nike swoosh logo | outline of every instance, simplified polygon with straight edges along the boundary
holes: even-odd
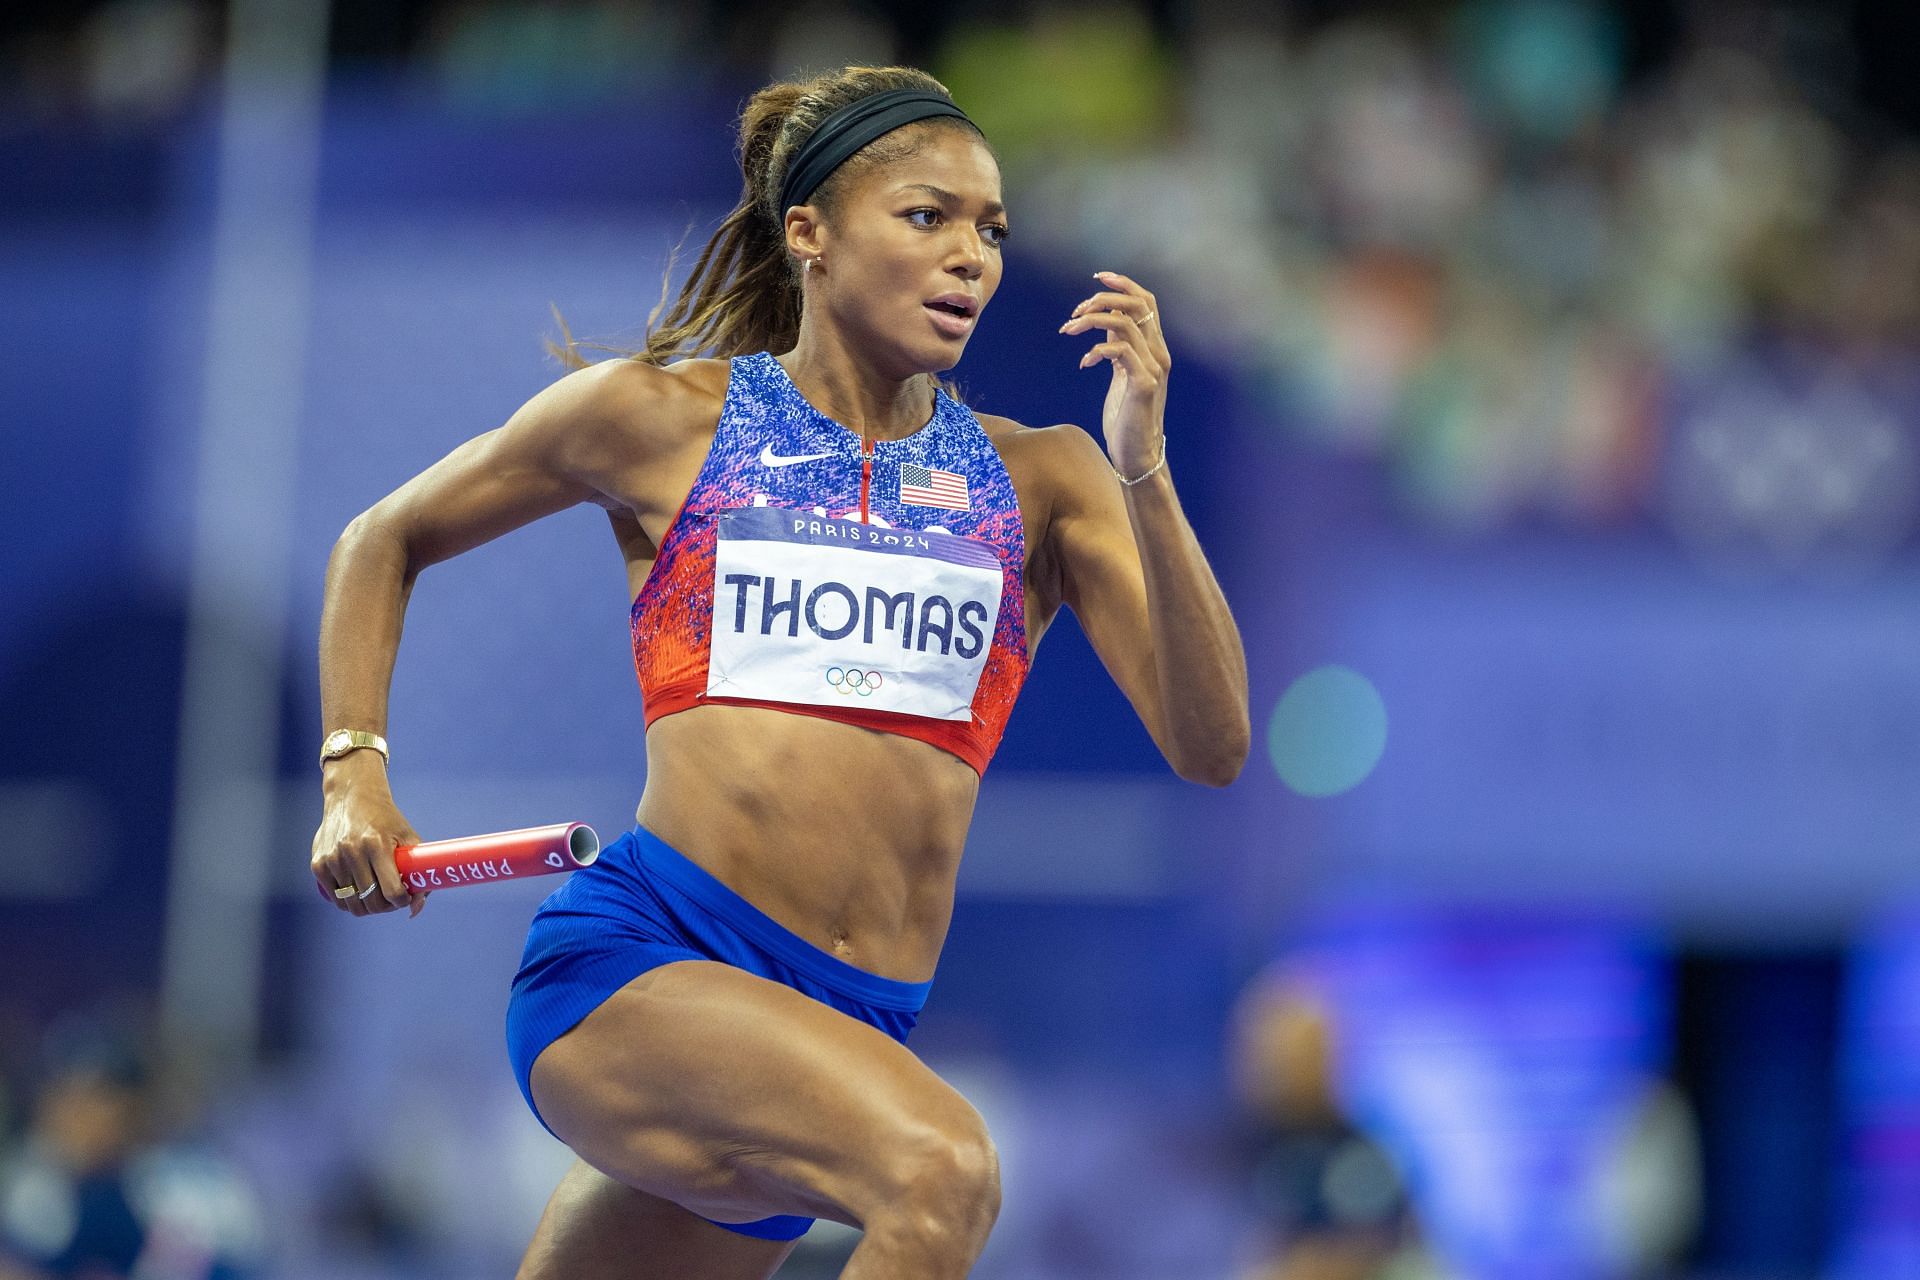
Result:
[[[760,463],[769,468],[778,468],[835,456],[831,452],[789,456],[777,455],[770,444],[763,448],[759,456]]]

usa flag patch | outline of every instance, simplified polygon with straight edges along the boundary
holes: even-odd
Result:
[[[961,474],[910,463],[903,463],[900,468],[900,501],[905,504],[935,507],[959,511],[970,511],[970,499],[965,477]]]

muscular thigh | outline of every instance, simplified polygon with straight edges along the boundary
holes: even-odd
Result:
[[[778,1214],[798,1214],[862,1225],[864,1213],[887,1199],[900,1165],[918,1151],[984,1135],[974,1108],[887,1034],[784,986],[717,962],[681,961],[651,970],[628,984],[542,1053],[533,1066],[530,1083],[543,1118],[586,1162],[620,1182],[719,1221],[744,1222]]]
[[[552,1196],[515,1280],[630,1280],[642,1276],[671,1276],[675,1280],[768,1280],[797,1243],[763,1240],[727,1231],[666,1200],[621,1184],[578,1160]]]

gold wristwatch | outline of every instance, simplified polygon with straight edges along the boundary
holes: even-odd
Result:
[[[384,738],[371,732],[351,729],[338,729],[326,735],[321,748],[320,761],[322,765],[328,760],[338,758],[356,749],[371,748],[380,754],[385,764],[389,761],[388,747]]]

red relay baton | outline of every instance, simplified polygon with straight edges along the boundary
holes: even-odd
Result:
[[[393,852],[396,868],[409,889],[417,892],[566,872],[593,864],[602,849],[596,832],[584,822],[564,822],[550,825],[396,846]]]

